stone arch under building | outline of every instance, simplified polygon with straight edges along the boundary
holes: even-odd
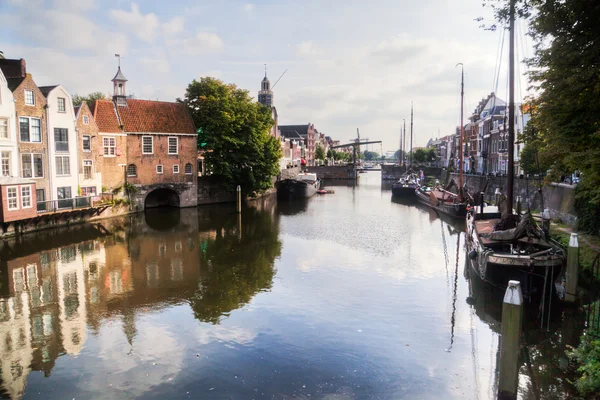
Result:
[[[144,205],[145,209],[151,208],[162,207],[180,207],[180,198],[179,194],[175,190],[168,188],[157,188],[148,193],[145,198]]]

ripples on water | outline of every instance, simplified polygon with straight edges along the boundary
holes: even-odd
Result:
[[[46,232],[0,243],[0,319],[1,395],[8,398],[181,399],[193,398],[442,399],[493,399],[495,388],[501,294],[469,277],[465,267],[463,227],[418,206],[391,201],[391,192],[381,188],[378,173],[361,174],[359,186],[330,182],[336,194],[315,197],[307,201],[276,204],[273,198],[257,202],[239,218],[231,205],[178,210],[164,209],[59,231]],[[548,334],[533,326],[525,330],[528,344],[520,379],[522,398],[568,398],[561,370],[564,344],[576,340],[580,328],[557,318]]]

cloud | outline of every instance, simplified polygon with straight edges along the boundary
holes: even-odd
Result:
[[[222,39],[216,33],[200,31],[193,37],[169,42],[169,46],[178,51],[188,56],[200,55],[203,54],[222,50],[224,46]]]
[[[172,19],[162,24],[162,29],[163,33],[167,36],[174,36],[184,31],[185,19],[182,17],[173,17]]]
[[[97,6],[96,0],[54,0],[54,4],[56,8],[74,10],[83,10],[81,11],[89,10]]]
[[[318,48],[316,47],[312,41],[304,41],[296,45],[296,54],[300,56],[314,56],[318,54],[319,52]]]
[[[128,26],[135,36],[146,42],[152,42],[160,25],[158,17],[153,12],[145,15],[141,13],[139,6],[135,3],[131,3],[131,11],[119,10],[111,10],[110,15],[111,19],[121,25]]]
[[[247,3],[243,5],[243,10],[249,13],[250,13],[255,9],[255,5],[251,3]]]

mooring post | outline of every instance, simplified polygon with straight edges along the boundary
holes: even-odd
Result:
[[[566,283],[565,301],[572,303],[576,300],[578,282],[579,264],[579,256],[578,233],[571,233],[568,249],[567,260]]]
[[[499,204],[501,193],[500,189],[498,188],[496,188],[495,193],[495,205],[498,206]]]
[[[484,202],[485,196],[485,192],[480,192],[480,213],[483,214],[484,212],[484,206],[485,200]]]
[[[237,185],[236,191],[237,193],[237,212],[240,213],[241,213],[242,206],[241,187],[240,185]]]
[[[501,335],[498,398],[503,399],[515,398],[517,393],[521,327],[523,309],[523,299],[520,282],[510,280],[503,301]]]
[[[516,201],[516,212],[519,216],[521,214],[522,208],[522,203],[521,196],[517,196]]]

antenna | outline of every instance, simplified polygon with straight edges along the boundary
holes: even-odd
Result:
[[[265,79],[267,76],[267,64],[264,64],[265,68]]]
[[[124,57],[123,57],[119,54],[115,54],[114,56],[118,58],[118,65],[119,69],[120,67],[121,58],[126,58]]]
[[[274,88],[276,85],[287,71],[287,68],[277,80],[273,86],[272,85],[271,89],[275,89]],[[266,70],[266,63],[265,65],[265,72]]]

